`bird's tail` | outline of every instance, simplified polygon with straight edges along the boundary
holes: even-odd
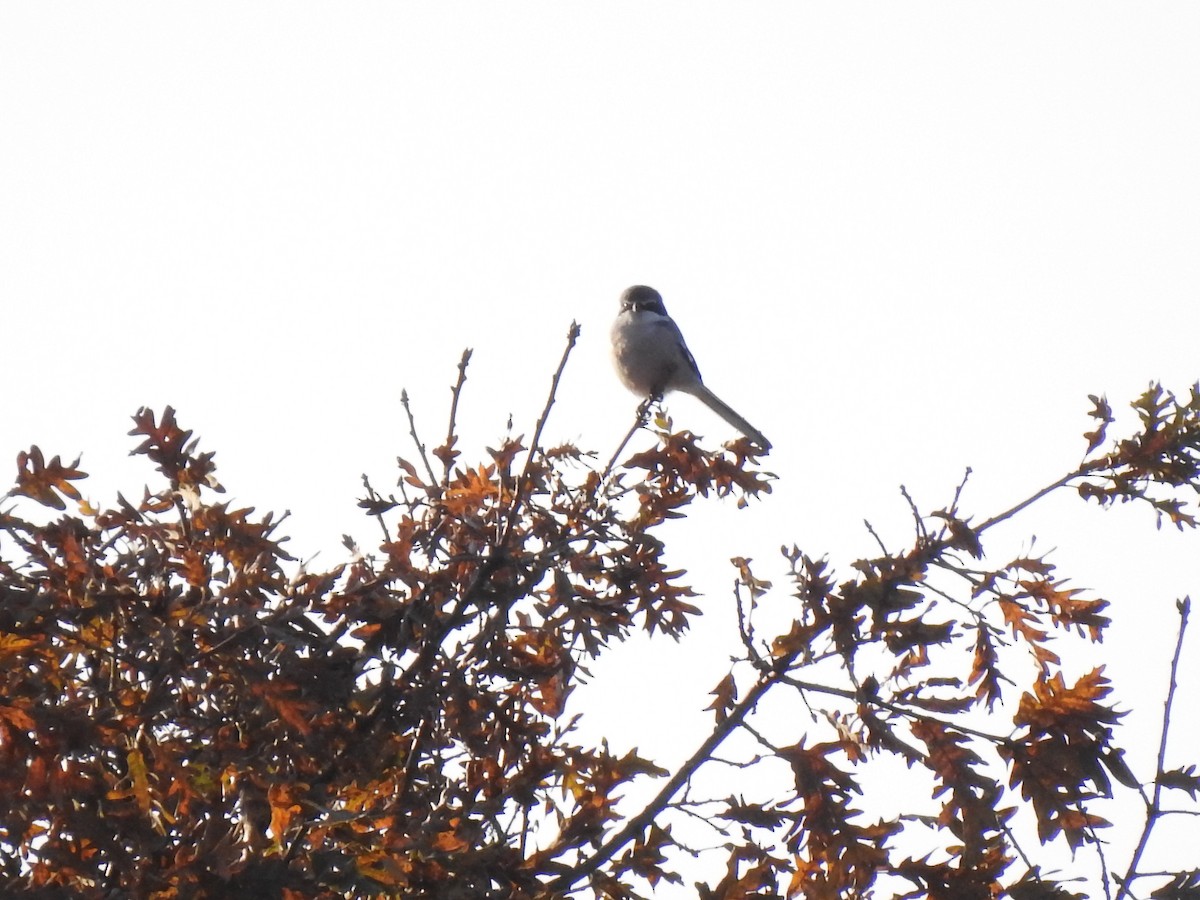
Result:
[[[751,440],[765,451],[770,450],[772,446],[769,440],[745,419],[700,382],[693,387],[680,388],[695,396],[726,422]]]

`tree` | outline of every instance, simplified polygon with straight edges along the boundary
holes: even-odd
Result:
[[[755,499],[771,487],[746,440],[710,451],[689,434],[660,431],[658,445],[603,467],[574,445],[546,446],[541,437],[577,331],[574,327],[532,438],[506,437],[482,463],[463,464],[454,421],[470,354],[463,354],[444,441],[427,452],[410,414],[417,461],[402,460],[396,491],[379,494],[364,476],[364,510],[382,529],[380,546],[328,571],[307,571],[284,551],[275,518],[221,503],[215,463],[169,409],[135,414],[136,453],[153,462],[166,484],[100,510],[81,499],[79,464],[24,451],[0,526],[0,881],[5,895],[346,897],[633,897],[682,880],[692,851],[676,837],[680,822],[704,820],[717,836],[724,875],[696,888],[702,897],[1073,897],[1067,876],[1049,878],[1039,860],[1055,845],[1100,850],[1075,860],[1111,896],[1194,897],[1200,890],[1200,869],[1145,873],[1138,867],[1147,843],[1177,816],[1198,814],[1196,764],[1167,752],[1177,668],[1190,606],[1184,598],[1165,703],[1156,772],[1130,772],[1110,683],[1099,668],[1071,677],[1051,636],[1098,642],[1109,624],[1105,600],[1077,591],[1044,555],[990,561],[983,550],[989,530],[1053,492],[1073,490],[1092,504],[1145,503],[1178,529],[1195,527],[1189,491],[1200,491],[1200,387],[1181,400],[1156,384],[1134,403],[1141,427],[1109,443],[1110,406],[1095,396],[1085,460],[1020,504],[976,523],[961,507],[961,489],[942,510],[913,510],[911,545],[852,563],[842,577],[828,561],[785,547],[791,585],[778,590],[737,559],[740,656],[713,691],[711,735],[673,772],[636,753],[578,742],[569,697],[590,663],[636,630],[686,641],[694,595],[659,536],[662,524],[705,496]],[[1139,797],[1145,820],[1140,842],[1120,861],[1104,848],[1094,801],[1120,790]],[[900,771],[929,787],[920,804],[861,791],[878,769]],[[656,790],[640,810],[617,802],[627,787],[648,783]],[[781,597],[788,611],[780,628],[765,612],[765,597]],[[700,777],[711,766],[725,766],[719,781]],[[38,505],[62,514],[38,523]]]

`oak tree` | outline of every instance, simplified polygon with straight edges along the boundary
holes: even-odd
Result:
[[[705,898],[795,897],[1072,898],[1080,876],[1107,897],[1200,897],[1196,853],[1183,852],[1174,870],[1145,872],[1142,856],[1181,817],[1200,814],[1195,748],[1173,753],[1168,740],[1189,601],[1181,598],[1170,685],[1138,702],[1164,704],[1154,771],[1131,769],[1114,686],[1100,666],[1072,675],[1072,647],[1102,640],[1111,621],[1108,601],[1076,588],[1045,554],[995,559],[985,551],[993,527],[1031,514],[1047,494],[1071,491],[1093,505],[1146,504],[1163,524],[1192,530],[1200,481],[1200,388],[1180,397],[1155,384],[1135,404],[1137,427],[1110,439],[1111,406],[1095,396],[1083,460],[1012,508],[987,515],[964,509],[961,489],[940,509],[913,509],[907,546],[841,564],[786,544],[786,584],[765,581],[729,542],[738,575],[736,657],[712,692],[709,733],[684,763],[668,768],[626,747],[580,740],[572,694],[592,663],[636,631],[687,642],[697,595],[662,536],[662,526],[708,498],[761,499],[773,481],[745,439],[716,449],[660,426],[653,447],[610,459],[543,437],[577,330],[573,328],[542,414],[527,438],[510,434],[475,460],[459,449],[456,416],[470,354],[461,362],[444,440],[427,448],[410,413],[414,449],[383,492],[364,477],[363,512],[379,523],[380,543],[327,570],[310,570],[286,553],[276,518],[224,502],[214,460],[168,408],[134,415],[135,452],[158,470],[155,485],[100,509],[82,497],[83,470],[35,447],[18,454],[16,480],[0,513],[0,894],[40,897],[640,897],[676,885]],[[1095,802],[1120,791],[1135,799],[1143,824],[1137,845],[1116,857]],[[875,772],[905,773],[922,797],[863,790]],[[694,854],[722,860],[708,882],[689,886]],[[712,832],[705,850],[680,839],[683,823]],[[1048,872],[1045,859],[1079,849],[1068,871]],[[620,798],[635,786],[646,799],[634,809]]]

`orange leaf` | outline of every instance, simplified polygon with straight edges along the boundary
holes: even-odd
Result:
[[[147,814],[150,810],[150,790],[147,767],[142,753],[135,746],[127,755],[127,761],[132,782],[134,795],[142,812]]]
[[[432,845],[434,849],[445,852],[458,852],[468,847],[468,842],[459,837],[453,830],[448,830],[438,834],[435,838]]]
[[[300,806],[292,801],[290,786],[275,784],[268,788],[268,800],[271,810],[271,820],[269,828],[269,832],[276,845],[280,846],[294,815],[301,810]]]

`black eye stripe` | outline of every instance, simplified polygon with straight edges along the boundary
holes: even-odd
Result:
[[[621,309],[648,310],[665,314],[665,309],[663,305],[661,295],[653,288],[643,285],[634,285],[623,292],[621,299]]]

